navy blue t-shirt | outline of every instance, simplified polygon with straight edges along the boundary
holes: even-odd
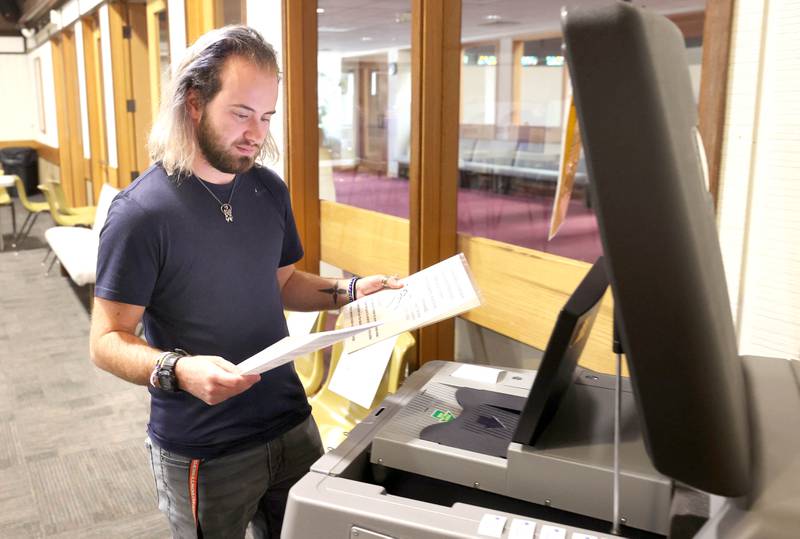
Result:
[[[95,295],[101,298],[145,307],[143,322],[147,343],[162,350],[181,348],[193,355],[216,355],[236,364],[288,335],[276,270],[299,260],[303,255],[285,184],[271,171],[257,166],[225,186],[204,183],[223,202],[232,196],[233,223],[226,221],[219,204],[194,175],[177,182],[156,163],[115,198],[100,237]],[[213,457],[279,436],[304,420],[311,411],[302,386],[291,363],[263,374],[261,380],[248,390],[213,407],[185,392],[169,393],[151,388],[151,413],[148,431],[156,445],[192,458]]]

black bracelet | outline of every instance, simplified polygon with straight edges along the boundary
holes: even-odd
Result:
[[[348,299],[350,303],[356,300],[357,291],[356,288],[356,284],[359,279],[358,277],[353,277],[350,281],[348,287]]]

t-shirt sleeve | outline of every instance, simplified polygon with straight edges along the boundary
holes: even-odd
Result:
[[[283,267],[297,262],[303,257],[304,252],[298,232],[293,214],[288,190],[283,182],[276,175],[275,180],[280,186],[281,199],[283,201],[285,226],[281,257],[279,267]]]
[[[158,274],[159,264],[158,232],[155,228],[155,224],[137,203],[121,194],[112,204],[105,225],[100,233],[96,279],[95,295],[101,298],[134,305],[147,306],[150,302]]]

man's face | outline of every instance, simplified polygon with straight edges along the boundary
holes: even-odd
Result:
[[[196,123],[198,145],[208,163],[221,172],[233,174],[245,172],[253,166],[255,158],[264,143],[269,130],[270,120],[275,111],[278,93],[278,82],[276,74],[239,57],[233,57],[226,62],[221,75],[221,90],[203,109],[191,107],[192,116]]]

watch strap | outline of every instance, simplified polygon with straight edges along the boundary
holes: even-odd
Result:
[[[154,387],[161,390],[171,392],[175,392],[179,390],[175,369],[176,364],[182,357],[186,357],[188,353],[180,349],[174,349],[176,350],[166,351],[160,354],[155,365],[150,377],[150,384]]]

